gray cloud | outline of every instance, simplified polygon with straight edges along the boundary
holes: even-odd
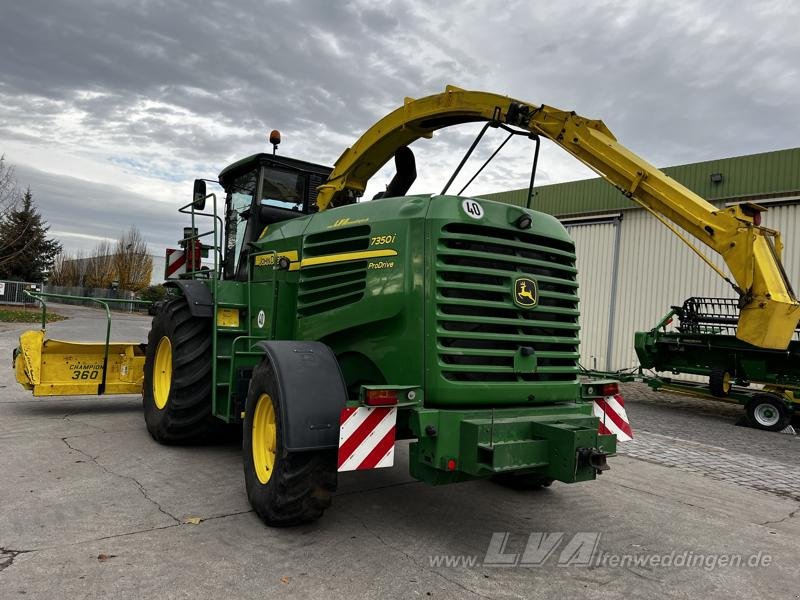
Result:
[[[104,196],[93,186],[115,168],[120,175],[114,197],[129,199],[116,208],[121,211],[144,200],[148,210],[165,210],[163,219],[153,219],[153,230],[174,239],[179,220],[167,220],[167,201],[175,197],[177,183],[215,174],[227,163],[266,147],[264,133],[277,126],[285,134],[281,152],[331,165],[342,150],[375,120],[410,97],[440,92],[447,82],[546,103],[603,119],[622,142],[660,166],[796,146],[800,36],[795,32],[800,10],[795,2],[241,1],[236,3],[140,0],[6,3],[0,19],[0,150],[57,206],[70,206],[69,214],[59,215],[73,230],[100,222],[97,231],[115,224],[85,198]],[[421,179],[415,190],[438,190],[477,127],[437,135],[438,144],[421,140],[416,146]],[[527,182],[530,153],[524,146],[487,172],[477,191],[521,187]],[[552,145],[544,146],[538,180],[541,184],[590,175]],[[98,171],[74,173],[74,178],[52,177],[50,164],[68,158]],[[149,180],[154,190],[163,185],[162,203],[124,194],[135,194],[129,181]],[[479,150],[477,161],[491,153],[491,146]],[[392,175],[381,173],[376,189]],[[169,234],[156,221],[172,223]]]
[[[40,211],[44,216],[54,236],[61,239],[67,252],[74,252],[81,248],[91,249],[101,239],[116,239],[131,226],[137,227],[142,233],[153,254],[162,254],[165,247],[175,247],[184,225],[184,219],[177,212],[178,206],[127,191],[120,187],[100,184],[76,178],[55,175],[25,166],[16,166],[17,178],[30,187],[35,201]]]

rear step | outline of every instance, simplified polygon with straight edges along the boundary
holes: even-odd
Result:
[[[461,440],[476,449],[474,459],[469,453],[465,453],[470,459],[462,462],[462,469],[476,475],[488,472],[497,473],[550,466],[548,470],[554,478],[574,477],[574,456],[578,448],[591,448],[597,445],[598,426],[596,416],[565,415],[543,420],[539,417],[518,417],[494,419],[471,419],[461,422]]]

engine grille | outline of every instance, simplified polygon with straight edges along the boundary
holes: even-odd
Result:
[[[351,304],[362,299],[366,285],[367,260],[360,260],[304,267],[300,273],[297,312],[299,317],[311,316]],[[303,247],[303,258],[317,257],[364,250],[369,246],[370,226],[356,226],[310,235],[305,239]]]
[[[439,369],[444,379],[461,382],[526,382],[575,381],[578,374],[578,303],[574,247],[572,243],[526,232],[466,223],[453,223],[444,226],[439,234],[435,277],[436,301],[437,350]],[[537,281],[539,292],[538,305],[533,309],[518,308],[512,297],[515,277],[528,276]],[[521,346],[533,347],[538,369],[532,373],[514,373],[514,357]]]

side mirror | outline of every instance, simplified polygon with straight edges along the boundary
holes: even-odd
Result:
[[[193,208],[201,211],[205,208],[206,189],[206,185],[204,180],[200,179],[196,179],[194,182],[193,199]]]

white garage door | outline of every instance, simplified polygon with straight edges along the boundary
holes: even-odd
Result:
[[[607,362],[614,273],[614,249],[618,220],[584,223],[564,223],[576,245],[580,306],[579,323],[581,327],[580,338],[581,364],[586,368],[607,369]]]

